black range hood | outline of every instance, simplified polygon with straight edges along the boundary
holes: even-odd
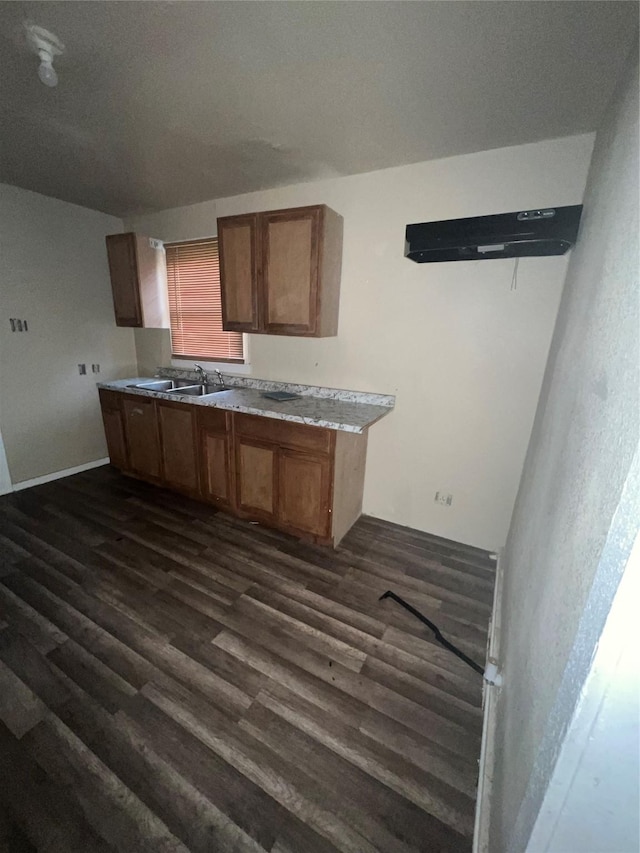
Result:
[[[576,241],[582,209],[582,204],[552,208],[546,208],[483,216],[406,225],[405,256],[418,263],[509,258],[528,256],[540,256],[563,255]]]

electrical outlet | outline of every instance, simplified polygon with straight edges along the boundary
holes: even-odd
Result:
[[[435,494],[434,501],[439,504],[446,506],[452,506],[453,496],[454,495],[438,491]]]
[[[100,365],[98,364],[92,364],[92,371],[95,375],[96,374],[100,373]]]

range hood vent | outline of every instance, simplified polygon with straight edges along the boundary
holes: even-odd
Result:
[[[563,255],[576,241],[582,209],[582,205],[555,207],[484,216],[406,225],[405,256],[417,263],[425,263],[522,257]]]

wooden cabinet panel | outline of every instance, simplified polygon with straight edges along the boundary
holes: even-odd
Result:
[[[201,493],[204,498],[226,507],[232,506],[232,475],[230,415],[222,410],[199,408],[198,417],[200,467],[200,483]]]
[[[125,433],[129,454],[129,467],[131,471],[145,477],[159,479],[161,471],[160,460],[160,451],[155,404],[153,400],[139,396],[125,397],[123,399],[123,409]]]
[[[103,409],[102,414],[109,457],[112,465],[121,470],[126,470],[128,467],[128,457],[123,424],[123,416],[121,411],[113,409]]]
[[[198,407],[198,421],[200,428],[224,434],[230,429],[230,424],[227,419],[231,417],[225,410],[206,407]]]
[[[289,422],[282,420],[253,415],[235,414],[234,421],[236,434],[269,442],[282,446],[311,451],[317,454],[330,452],[332,431],[324,428]]]
[[[205,432],[202,436],[201,443],[201,460],[202,492],[204,497],[223,504],[229,504],[230,500],[229,452],[228,441],[224,436]]]
[[[315,457],[293,451],[282,450],[279,454],[279,490],[278,519],[283,525],[324,537],[330,533],[330,488],[331,468],[329,459],[325,457]]]
[[[236,443],[237,502],[240,509],[253,514],[269,517],[275,516],[277,505],[276,499],[277,493],[276,479],[277,471],[277,448],[254,444],[244,439],[239,439]]]
[[[268,332],[313,333],[315,329],[318,278],[319,224],[319,209],[312,208],[282,213],[263,214],[262,220],[263,276],[263,289],[265,309],[265,327]]]
[[[196,423],[196,412],[192,406],[166,401],[157,401],[157,407],[162,459],[162,477],[167,484],[176,488],[195,493],[199,490]]]
[[[223,325],[226,330],[248,332],[257,331],[260,327],[258,299],[258,259],[257,236],[257,214],[246,216],[230,217],[218,219],[218,234],[221,270],[221,279],[224,283],[222,294]]]
[[[118,326],[142,327],[142,311],[138,283],[138,274],[135,235],[128,233],[107,236],[106,240],[116,322]]]
[[[113,297],[116,325],[130,327],[163,328],[169,326],[168,297],[164,253],[161,248],[154,248],[148,238],[134,233],[124,233],[106,236],[106,242]]]
[[[304,336],[331,336],[337,334],[342,248],[343,218],[325,205],[311,206],[222,218],[217,221],[220,250],[223,326],[226,330]]]
[[[361,515],[364,485],[368,431],[360,434],[338,431],[335,437],[335,448],[333,458],[333,477],[332,500],[333,506],[331,536],[334,546],[337,546],[344,536]]]

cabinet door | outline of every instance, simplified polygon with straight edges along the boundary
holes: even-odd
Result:
[[[331,465],[328,457],[316,457],[295,451],[281,450],[279,454],[279,492],[278,521],[285,526],[324,537],[330,534],[330,487]]]
[[[250,514],[271,519],[275,518],[277,489],[277,448],[273,446],[258,444],[244,438],[239,438],[236,442],[236,474],[237,504],[239,509]]]
[[[203,498],[228,508],[233,504],[232,490],[231,429],[231,415],[221,410],[207,407],[198,407],[199,458],[200,491]]]
[[[261,324],[258,299],[258,218],[256,214],[218,218],[218,232],[223,328],[228,331],[250,332],[261,330]]]
[[[164,401],[157,401],[157,407],[162,463],[162,476],[167,485],[196,494],[199,488],[197,453],[196,413],[194,407],[183,403]]]
[[[157,425],[156,411],[154,401],[144,397],[129,397],[123,399],[123,407],[125,434],[129,452],[130,469],[141,476],[156,479],[160,478],[160,454]]]
[[[320,228],[321,208],[313,207],[261,214],[262,275],[262,296],[264,304],[264,327],[267,332],[279,334],[315,334],[318,316],[319,232]]]
[[[135,235],[131,233],[108,235],[106,241],[116,321],[117,326],[138,327],[143,326],[142,313],[140,299]]]
[[[230,505],[230,483],[229,442],[227,436],[223,434],[203,430],[200,437],[201,459],[201,488],[203,496],[207,499],[226,506]]]
[[[128,466],[128,459],[125,439],[122,413],[119,408],[103,408],[102,415],[105,431],[106,440],[111,464],[121,470],[127,470]]]

